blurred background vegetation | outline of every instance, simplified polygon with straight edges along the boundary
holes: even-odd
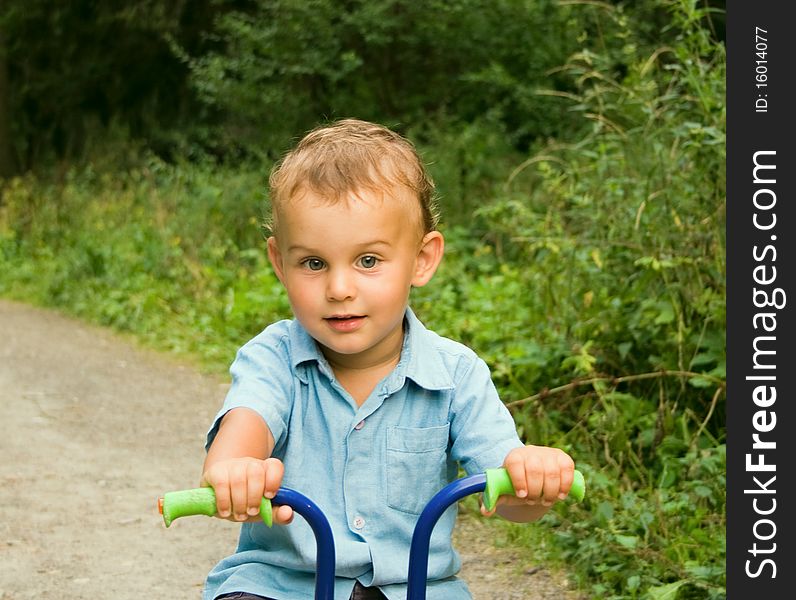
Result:
[[[199,359],[206,369],[223,374],[239,345],[274,319],[290,315],[286,298],[267,264],[261,221],[267,209],[267,175],[274,160],[311,127],[336,118],[355,117],[381,122],[412,138],[429,165],[440,195],[448,252],[434,283],[414,295],[414,308],[429,327],[471,346],[484,357],[525,441],[559,446],[572,453],[590,485],[586,503],[557,510],[534,527],[497,525],[502,543],[528,545],[539,559],[563,563],[588,598],[725,598],[725,83],[724,2],[700,0],[171,0],[89,1],[4,0],[0,16],[0,295],[60,309],[134,335],[148,344]]]

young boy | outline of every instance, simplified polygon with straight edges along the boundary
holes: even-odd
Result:
[[[513,521],[535,521],[568,493],[573,479],[574,461],[560,449],[522,445],[509,412],[499,399],[486,364],[467,347],[427,331],[408,306],[410,289],[428,284],[441,261],[444,245],[433,200],[433,185],[411,143],[386,128],[362,121],[346,120],[311,131],[271,174],[272,236],[268,240],[268,258],[286,290],[295,319],[274,323],[240,349],[231,367],[232,385],[208,436],[202,485],[215,488],[219,517],[243,522],[237,552],[219,563],[208,576],[203,599],[232,598],[313,599],[315,541],[309,526],[286,506],[275,508],[273,521],[285,527],[265,528],[257,515],[261,497],[273,497],[280,486],[290,487],[313,499],[331,522],[337,551],[335,599],[405,599],[410,539],[418,516],[431,496],[456,477],[460,465],[469,474],[504,465],[509,472],[518,497],[502,497],[496,512]],[[471,598],[465,583],[455,576],[461,563],[450,542],[457,511],[450,509],[439,520],[431,540],[427,598],[441,600]]]

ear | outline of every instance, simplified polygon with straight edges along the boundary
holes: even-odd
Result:
[[[411,284],[415,287],[421,287],[428,283],[435,273],[442,259],[444,252],[444,238],[440,232],[433,231],[426,234],[423,239],[416,260],[415,272]]]
[[[277,241],[275,237],[271,236],[267,240],[268,257],[271,264],[277,277],[284,286],[284,272],[281,252]]]

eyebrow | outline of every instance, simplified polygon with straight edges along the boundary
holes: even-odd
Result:
[[[288,252],[302,252],[310,254],[320,253],[316,249],[307,247],[299,244],[295,244],[288,247]],[[357,248],[369,248],[375,246],[384,246],[389,247],[392,245],[388,242],[383,240],[375,240],[371,241],[365,242],[357,244]]]

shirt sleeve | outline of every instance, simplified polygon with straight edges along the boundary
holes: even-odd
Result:
[[[451,408],[451,457],[459,462],[468,475],[479,473],[488,468],[501,467],[506,456],[512,449],[523,446],[517,434],[515,423],[512,416],[499,397],[491,378],[489,368],[483,360],[476,357],[471,367],[457,384]]]
[[[294,382],[290,360],[288,345],[288,336],[286,332],[280,335],[279,326],[272,326],[240,348],[230,368],[232,382],[222,407],[217,414],[207,434],[205,449],[209,449],[218,431],[221,419],[229,411],[235,408],[249,408],[261,416],[270,430],[275,440],[275,448],[279,447],[285,436],[292,406]]]

